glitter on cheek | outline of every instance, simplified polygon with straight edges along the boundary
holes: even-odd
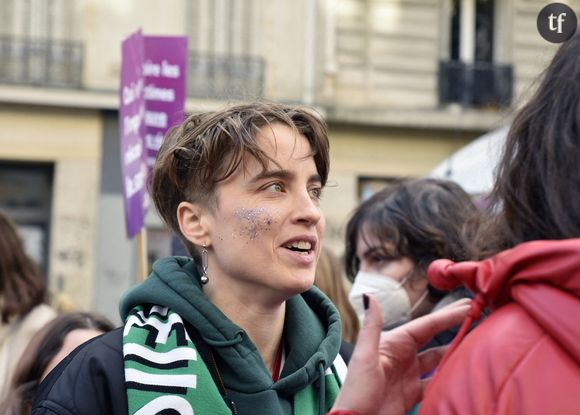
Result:
[[[271,230],[272,226],[276,221],[269,209],[263,208],[257,208],[249,209],[243,208],[235,211],[234,216],[240,224],[236,232],[240,236],[249,240],[248,241],[254,240],[261,236],[264,233]]]

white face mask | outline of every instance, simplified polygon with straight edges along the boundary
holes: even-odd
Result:
[[[356,312],[359,319],[362,322],[365,310],[364,310],[362,294],[370,294],[379,302],[382,312],[384,325],[387,326],[398,322],[402,323],[411,320],[411,314],[423,300],[426,296],[427,290],[412,308],[411,303],[408,295],[403,286],[410,276],[405,278],[400,282],[389,276],[381,274],[359,271],[356,276],[351,290],[349,294],[349,299]]]

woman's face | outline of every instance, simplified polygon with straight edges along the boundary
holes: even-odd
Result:
[[[400,256],[396,253],[395,247],[392,242],[381,242],[369,232],[364,225],[362,230],[358,235],[356,245],[356,254],[360,264],[359,270],[391,277],[398,281],[402,280],[417,272],[414,262],[409,258]],[[414,275],[407,280],[403,286],[409,297],[412,306],[415,304],[425,292],[428,283],[427,278],[418,278]]]
[[[217,187],[218,206],[210,212],[208,226],[211,243],[209,247],[208,274],[211,278],[219,278],[221,286],[229,287],[241,295],[249,296],[252,300],[281,301],[306,290],[313,284],[316,265],[320,251],[325,222],[320,208],[321,182],[307,139],[282,123],[276,123],[262,129],[257,138],[262,150],[279,165],[270,162],[265,171],[254,158],[248,157],[236,173]]]

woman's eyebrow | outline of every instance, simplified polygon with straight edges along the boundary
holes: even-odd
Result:
[[[364,251],[363,252],[363,257],[366,257],[374,254],[378,252],[382,254],[383,250],[381,247],[373,246],[372,246],[370,247]]]
[[[295,178],[296,174],[288,170],[282,169],[278,169],[274,170],[265,170],[255,176],[250,180],[250,184],[274,178],[280,179],[289,181]],[[323,182],[319,174],[314,174],[309,177],[308,181],[309,183],[318,182]]]
[[[308,182],[311,183],[315,182],[322,183],[322,179],[320,175],[318,174],[314,174],[310,176]]]
[[[275,178],[285,180],[291,180],[295,175],[291,171],[280,169],[275,170],[265,170],[255,176],[250,180],[250,184],[252,184],[269,179]]]
[[[378,254],[386,257],[390,259],[396,259],[400,257],[400,255],[395,251],[391,251],[383,246],[369,246],[368,249],[363,252],[363,257],[367,257],[371,255],[376,255]]]

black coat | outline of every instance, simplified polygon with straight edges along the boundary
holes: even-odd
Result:
[[[122,341],[123,327],[93,339],[77,349],[57,366],[40,385],[32,414],[37,415],[105,415],[127,415],[128,411],[126,390],[125,385]],[[72,370],[64,370],[70,366]]]
[[[78,348],[60,363],[47,377],[40,385],[33,409],[32,415],[127,415],[128,411],[127,395],[125,387],[124,366],[122,346],[123,327],[122,327],[91,340]],[[352,344],[343,342],[341,346],[340,354],[347,364],[352,352]]]

